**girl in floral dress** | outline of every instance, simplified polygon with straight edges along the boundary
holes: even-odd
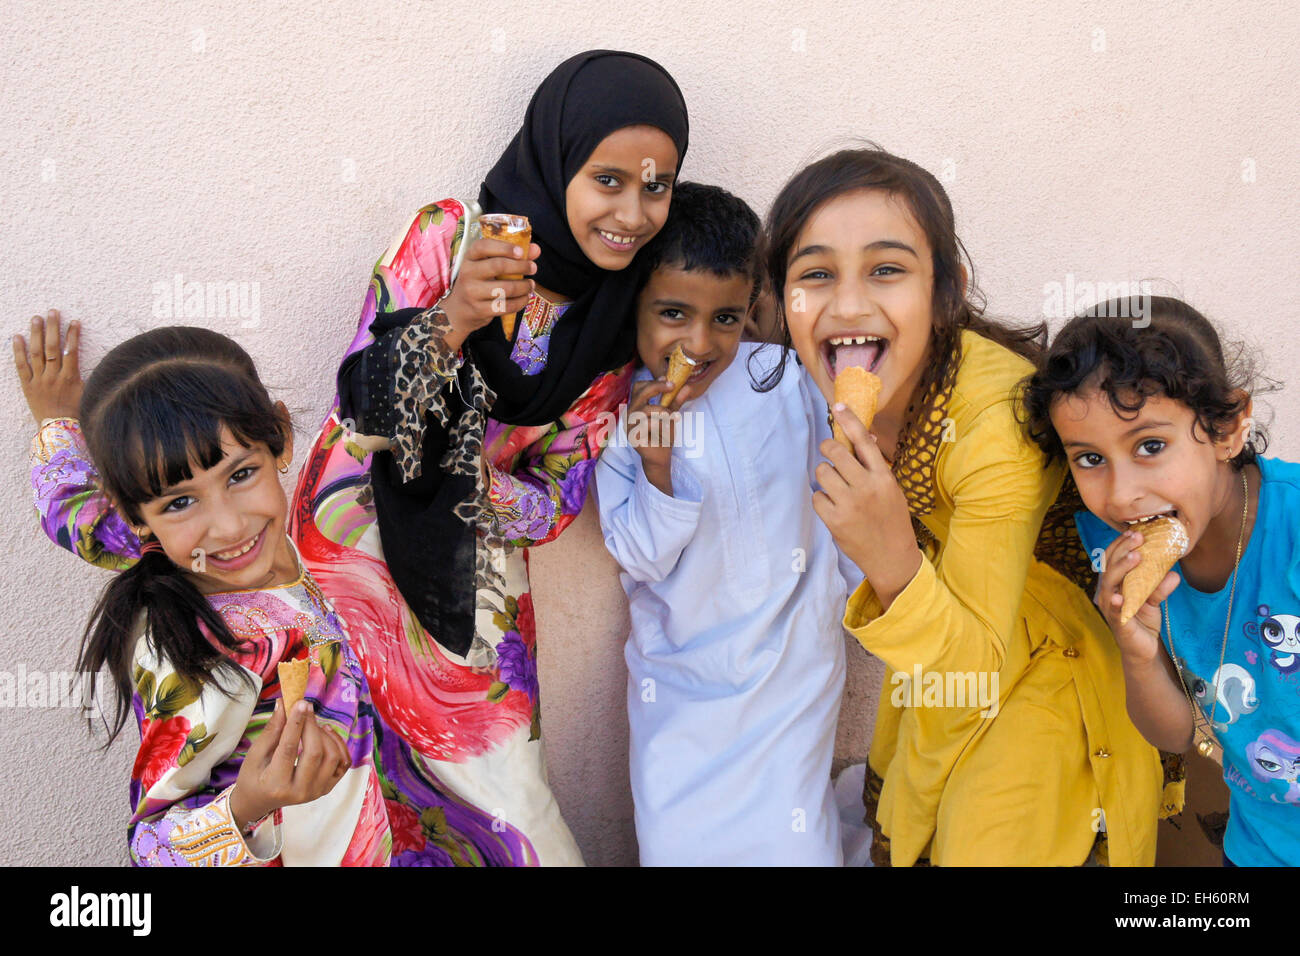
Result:
[[[272,404],[249,357],[230,339],[204,329],[165,327],[118,345],[98,366],[80,403],[77,326],[70,327],[66,351],[61,347],[57,312],[47,320],[33,320],[30,356],[20,339],[14,351],[24,393],[41,426],[33,443],[32,480],[42,527],[53,540],[91,563],[121,571],[97,607],[78,666],[91,674],[106,665],[118,692],[113,737],[133,710],[142,735],[131,783],[130,855],[137,865],[389,865],[440,865],[481,862],[485,851],[504,860],[518,850],[491,829],[492,818],[438,791],[432,782],[420,777],[408,745],[378,719],[345,623],[286,534],[287,502],[273,467],[286,472],[293,450],[284,404]],[[286,717],[279,705],[278,663],[304,658],[310,659],[306,701]]]
[[[580,512],[611,414],[628,396],[634,350],[635,258],[666,219],[672,183],[687,145],[687,112],[678,87],[659,65],[636,55],[593,50],[559,65],[533,95],[522,127],[486,178],[476,204],[446,199],[420,209],[375,266],[359,327],[339,370],[339,396],[307,458],[292,509],[291,534],[345,617],[377,622],[352,634],[380,716],[413,746],[420,772],[493,817],[493,834],[511,837],[511,864],[578,864],[583,861],[548,786],[540,736],[535,629],[525,549],[554,539]],[[480,211],[528,216],[534,241],[527,253],[499,240],[466,241],[467,224]]]

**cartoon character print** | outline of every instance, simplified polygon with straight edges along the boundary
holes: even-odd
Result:
[[[1288,614],[1272,614],[1268,605],[1258,605],[1257,614],[1263,621],[1249,621],[1243,626],[1247,636],[1260,641],[1269,649],[1268,662],[1282,673],[1290,673],[1300,668],[1300,616]]]
[[[1246,747],[1248,764],[1255,777],[1261,781],[1281,780],[1287,783],[1286,793],[1279,798],[1277,794],[1269,794],[1273,802],[1300,803],[1300,744],[1279,731],[1270,729]]]
[[[1234,663],[1226,663],[1216,671],[1212,680],[1208,682],[1191,671],[1180,657],[1176,663],[1185,680],[1188,689],[1206,715],[1214,714],[1214,731],[1221,733],[1242,716],[1256,710],[1259,704],[1254,676],[1242,666]]]

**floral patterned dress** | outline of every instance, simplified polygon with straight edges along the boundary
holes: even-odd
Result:
[[[379,718],[349,629],[313,575],[301,551],[299,580],[279,587],[208,595],[240,644],[234,657],[250,680],[221,679],[197,688],[184,680],[141,639],[135,648],[133,709],[142,735],[131,781],[130,853],[136,865],[477,865],[509,862],[521,852],[520,842],[493,828],[492,818],[439,789],[404,740]],[[312,660],[306,697],[314,703],[318,720],[336,730],[346,742],[353,766],[329,794],[308,804],[282,808],[245,834],[238,831],[229,811],[229,797],[244,757],[265,726],[280,696],[277,663],[307,657]],[[121,570],[140,557],[140,540],[102,494],[77,422],[62,418],[43,424],[32,445],[32,482],[42,529],[58,544],[96,566]]]
[[[384,560],[370,484],[370,459],[364,439],[343,426],[337,401],[324,423],[300,475],[289,526],[306,562],[353,628],[353,639],[382,720],[412,745],[418,768],[453,794],[492,816],[495,835],[511,835],[511,864],[579,864],[583,861],[547,783],[540,729],[535,626],[525,549],[554,539],[582,510],[594,465],[619,405],[627,400],[632,365],[601,375],[558,421],[542,427],[507,426],[486,416],[493,394],[473,368],[466,402],[482,433],[481,451],[465,437],[472,429],[459,424],[460,444],[442,462],[420,463],[421,434],[428,421],[444,414],[439,395],[463,363],[444,346],[436,312],[426,312],[393,339],[401,368],[414,371],[404,383],[381,382],[381,393],[395,410],[390,440],[400,467],[409,474],[425,466],[475,478],[476,491],[455,513],[476,529],[476,574],[462,586],[475,592],[475,635],[467,654],[457,654],[428,634],[402,597]],[[462,204],[447,200],[422,208],[375,266],[357,333],[344,359],[374,343],[371,327],[377,313],[434,305],[447,290],[464,229]],[[534,295],[519,324],[511,358],[526,375],[545,369],[550,335],[562,310]]]

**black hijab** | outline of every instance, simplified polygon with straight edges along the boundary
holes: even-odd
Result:
[[[598,146],[609,134],[632,125],[656,126],[676,144],[679,167],[688,146],[688,118],[683,96],[673,78],[656,62],[636,54],[596,49],[565,60],[544,79],[532,97],[521,128],[483,182],[478,201],[485,211],[527,215],[533,227],[533,241],[542,247],[535,279],[540,286],[573,299],[551,333],[546,368],[538,375],[526,376],[510,357],[512,347],[495,321],[472,334],[466,342],[473,359],[497,397],[490,416],[509,425],[544,425],[559,418],[601,373],[617,368],[633,358],[635,343],[634,308],[638,275],[633,265],[619,271],[602,270],[585,256],[571,232],[566,211],[566,187]]]
[[[469,656],[475,634],[477,588],[492,580],[491,569],[478,567],[478,535],[492,526],[478,472],[488,387],[495,394],[488,415],[513,425],[547,425],[559,419],[601,374],[619,368],[632,358],[635,344],[636,262],[617,273],[601,269],[587,259],[570,231],[566,209],[566,187],[606,136],[629,125],[650,125],[665,131],[677,146],[679,164],[687,145],[687,112],[678,86],[660,66],[641,56],[608,51],[589,51],[565,61],[544,80],[532,98],[522,127],[484,181],[479,200],[485,211],[528,215],[542,252],[535,277],[539,285],[573,299],[551,332],[546,366],[539,375],[525,376],[512,359],[500,323],[494,322],[467,337],[466,348],[472,358],[458,371],[455,388],[444,388],[438,413],[427,412],[419,456],[421,474],[408,481],[391,452],[378,452],[372,457],[371,480],[384,554],[396,585],[425,629],[446,648]],[[370,330],[376,338],[407,325],[423,308],[377,313]],[[350,374],[365,384],[370,374],[359,368]]]

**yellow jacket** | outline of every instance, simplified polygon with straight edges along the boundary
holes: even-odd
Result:
[[[1100,616],[1082,589],[1034,556],[1046,512],[1061,490],[1067,466],[1058,462],[1049,467],[1015,419],[1013,397],[1031,364],[1010,351],[970,331],[962,333],[962,359],[948,395],[941,394],[933,416],[942,425],[935,440],[912,441],[895,469],[911,499],[917,469],[930,462],[931,511],[919,518],[934,537],[921,568],[886,613],[866,581],[848,600],[844,623],[864,647],[887,664],[869,764],[883,780],[876,823],[888,841],[892,865],[911,865],[924,856],[939,865],[1082,865],[1104,826],[1111,865],[1152,865],[1164,783],[1159,753],[1139,735],[1126,714],[1124,683],[1117,646]],[[996,691],[997,707],[986,709],[957,695],[973,673]],[[923,693],[948,686],[948,699]]]

